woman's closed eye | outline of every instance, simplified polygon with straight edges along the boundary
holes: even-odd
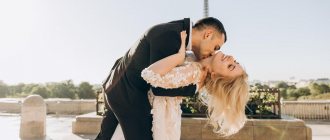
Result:
[[[219,46],[217,46],[213,49],[216,51],[220,50],[221,47]]]
[[[229,66],[228,64],[228,68],[231,72],[232,71],[234,70],[236,66],[231,64]]]

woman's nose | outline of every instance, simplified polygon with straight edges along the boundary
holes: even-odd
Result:
[[[230,61],[234,62],[235,61],[233,57],[234,56],[228,56]]]

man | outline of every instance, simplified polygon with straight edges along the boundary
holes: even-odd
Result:
[[[227,39],[225,30],[221,22],[215,18],[210,17],[199,20],[193,27],[189,18],[156,25],[150,28],[128,51],[124,56],[118,59],[112,68],[109,75],[103,85],[103,89],[106,94],[106,98],[107,110],[106,115],[101,124],[101,130],[96,139],[99,140],[110,140],[119,122],[122,128],[126,140],[152,140],[152,134],[151,130],[152,124],[152,117],[150,113],[151,107],[149,103],[147,93],[150,88],[156,96],[190,96],[195,95],[196,85],[192,85],[175,89],[165,89],[152,87],[143,80],[141,76],[141,71],[153,63],[172,54],[178,53],[181,43],[180,32],[185,30],[187,33],[187,50],[192,50],[194,53],[197,59],[203,59],[213,55],[216,50],[219,50]]]

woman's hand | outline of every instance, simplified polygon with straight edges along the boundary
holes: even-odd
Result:
[[[186,42],[186,39],[187,35],[186,31],[182,31],[180,32],[181,40],[181,45],[179,50],[178,53],[180,60],[180,64],[183,64],[185,58],[186,44],[185,46]]]
[[[185,60],[185,48],[186,38],[187,36],[186,31],[182,31],[180,34],[181,38],[181,45],[178,52],[166,57],[159,60],[155,62],[148,67],[149,70],[151,70],[156,73],[161,75],[165,75],[166,73],[170,71],[177,66],[179,66],[183,64]]]
[[[185,53],[186,49],[185,47],[186,47],[185,43],[186,45],[186,39],[187,35],[186,31],[181,31],[180,36],[181,34],[181,46],[179,50],[179,53]]]

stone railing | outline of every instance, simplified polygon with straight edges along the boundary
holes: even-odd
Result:
[[[283,114],[291,116],[302,119],[322,120],[330,120],[330,101],[283,101],[282,104],[282,114]]]
[[[326,120],[330,120],[330,101],[283,101],[281,106],[282,110],[281,114],[282,114],[302,119]],[[96,102],[94,99],[88,100],[81,100],[59,99],[45,99],[48,114],[72,114],[76,115],[79,114],[83,114],[96,111]],[[0,112],[11,113],[20,113],[22,103],[21,99],[2,99],[0,102]]]
[[[83,114],[96,111],[96,103],[95,99],[87,100],[80,100],[62,99],[45,99],[46,106],[47,110],[47,114],[69,115],[74,115]],[[21,113],[22,99],[3,99],[1,100],[0,101],[0,112],[9,113]]]

